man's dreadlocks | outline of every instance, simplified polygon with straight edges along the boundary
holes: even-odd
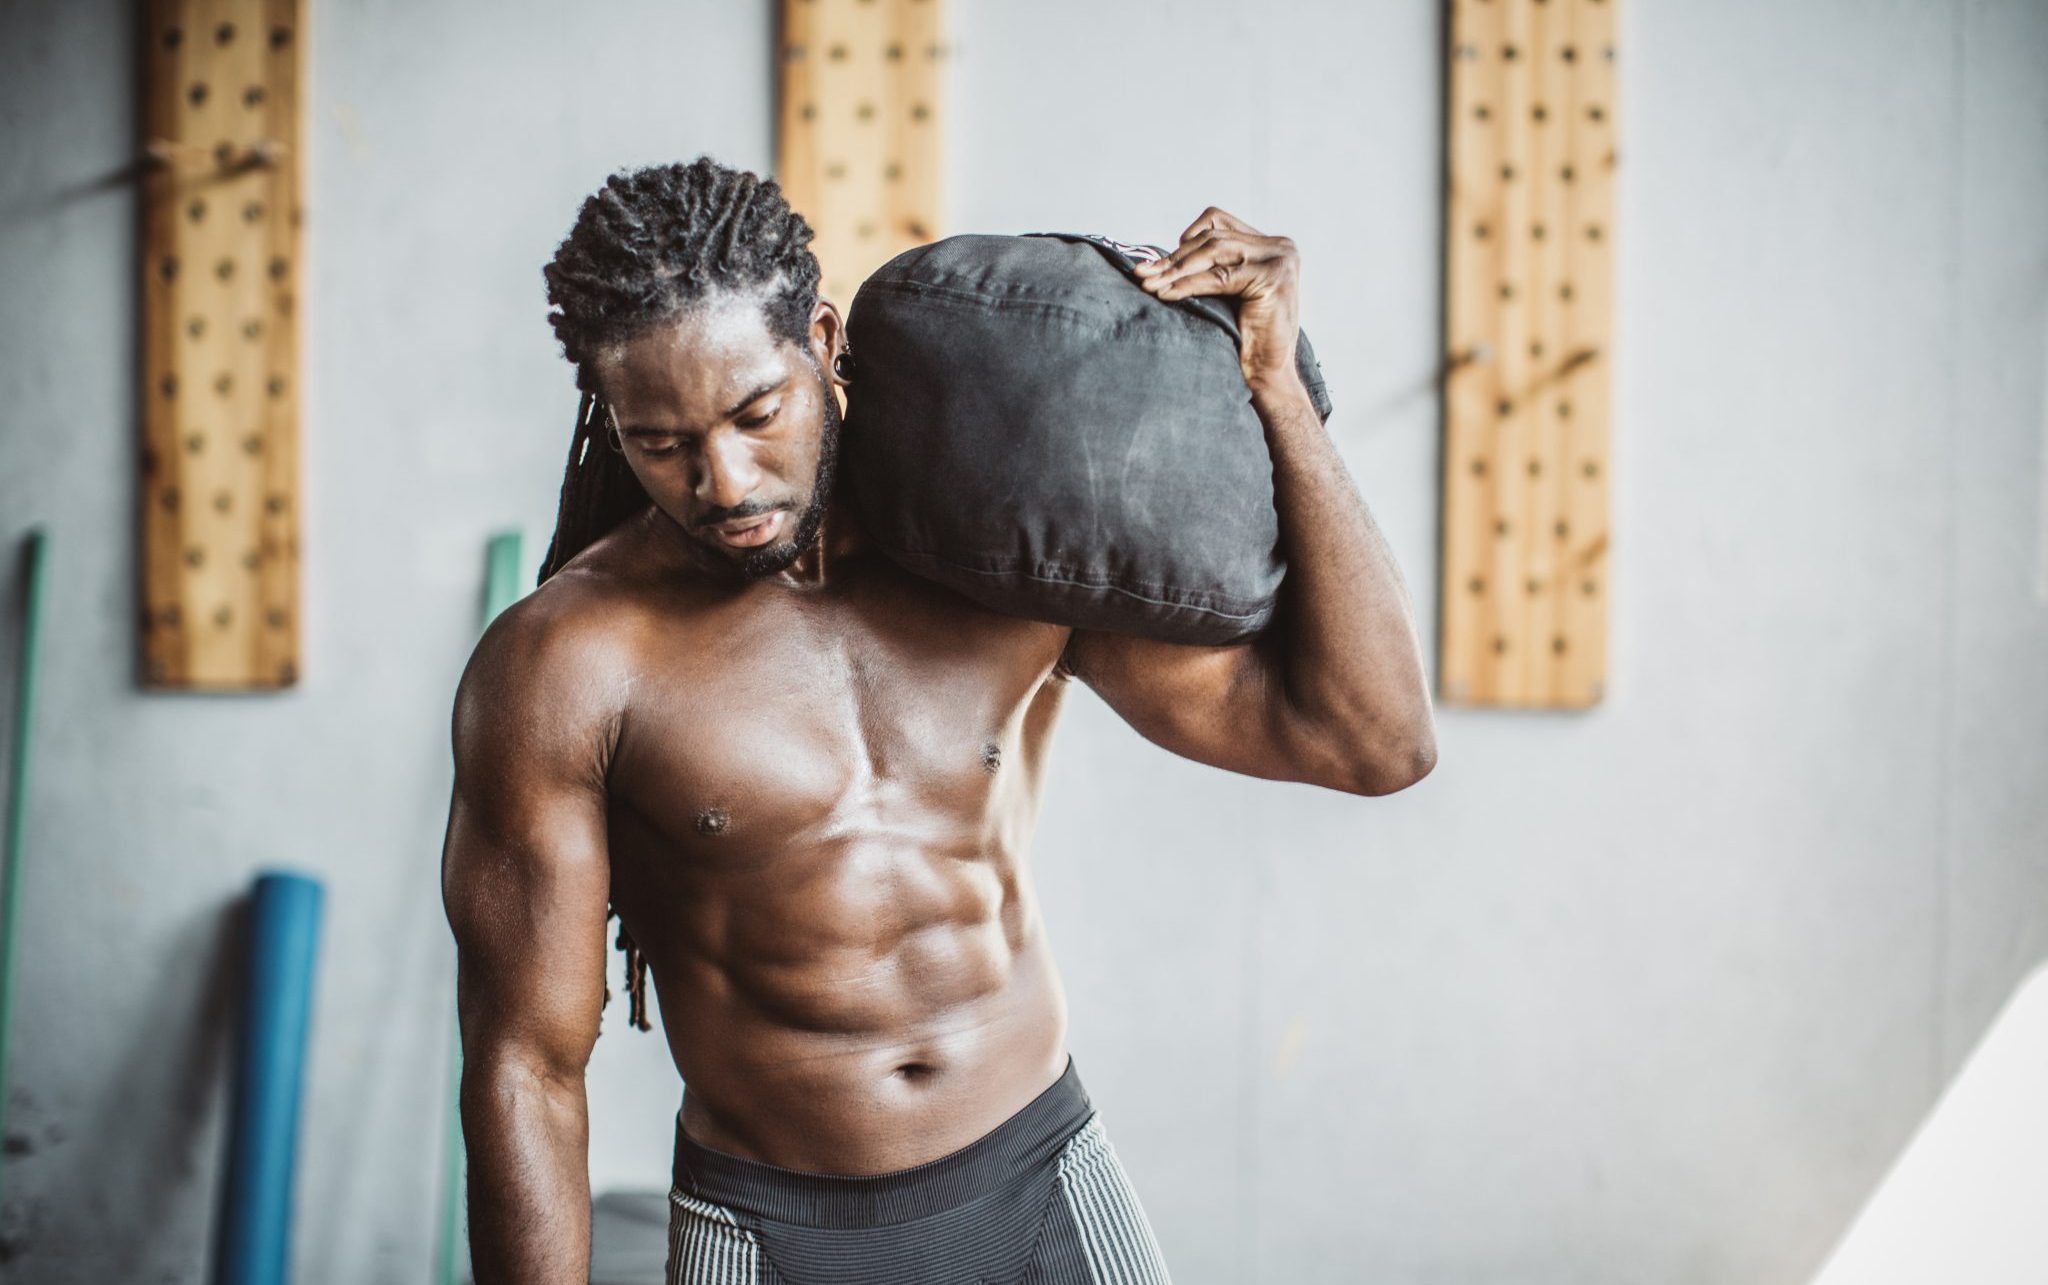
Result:
[[[543,583],[589,545],[651,503],[627,463],[605,440],[610,416],[598,386],[595,359],[602,349],[679,318],[689,307],[717,293],[753,293],[761,301],[770,334],[801,346],[807,342],[819,279],[818,261],[808,247],[814,230],[789,206],[777,183],[700,156],[695,161],[617,173],[583,203],[573,227],[544,271],[552,325],[582,393],[561,490],[557,523],[538,577]],[[624,952],[632,1025],[651,1030],[647,1015],[645,959],[621,921],[616,943]]]

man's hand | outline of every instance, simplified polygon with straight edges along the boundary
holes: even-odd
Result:
[[[1264,235],[1237,217],[1211,206],[1182,233],[1178,247],[1164,259],[1135,265],[1142,286],[1157,298],[1172,300],[1205,295],[1237,296],[1241,361],[1244,377],[1255,395],[1286,388],[1299,382],[1294,361],[1299,331],[1299,260],[1294,242],[1285,237]]]

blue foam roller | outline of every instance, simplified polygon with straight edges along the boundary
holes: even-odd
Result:
[[[216,1281],[221,1285],[281,1285],[288,1280],[292,1199],[301,1089],[310,1024],[312,992],[322,900],[321,883],[300,874],[267,870],[255,882],[248,915],[248,945],[219,1230]]]

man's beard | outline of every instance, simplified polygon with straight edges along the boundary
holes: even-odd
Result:
[[[837,397],[830,384],[820,378],[823,407],[819,458],[810,501],[795,523],[795,530],[790,539],[751,552],[735,564],[740,574],[748,579],[760,579],[780,572],[798,560],[816,542],[832,493],[836,469],[836,459],[841,420]]]

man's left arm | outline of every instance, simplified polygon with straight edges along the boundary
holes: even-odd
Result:
[[[1171,257],[1139,268],[1145,289],[1162,299],[1235,294],[1239,301],[1241,364],[1269,445],[1281,548],[1287,564],[1272,625],[1251,640],[1219,647],[1179,644],[1095,631],[1073,631],[1060,667],[1082,679],[1139,732],[1170,751],[1232,771],[1371,795],[1390,794],[1423,778],[1436,762],[1433,717],[1411,600],[1392,554],[1356,489],[1295,370],[1294,356],[1298,327],[1298,260],[1291,240],[1265,236],[1213,206],[1189,228]]]

